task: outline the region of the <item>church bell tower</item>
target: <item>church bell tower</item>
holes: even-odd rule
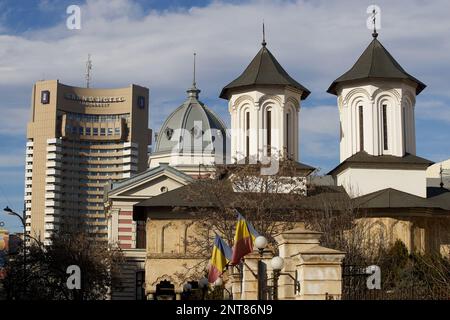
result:
[[[245,161],[255,163],[274,156],[287,157],[298,162],[299,156],[298,144],[299,134],[299,113],[301,103],[311,92],[292,78],[287,73],[268,49],[265,38],[263,25],[263,36],[262,47],[241,75],[222,89],[220,97],[228,100],[231,119],[232,136],[231,141],[231,158],[236,162],[241,163]]]

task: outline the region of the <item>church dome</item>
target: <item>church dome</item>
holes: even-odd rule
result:
[[[226,127],[217,115],[198,99],[199,92],[194,83],[193,87],[187,90],[188,96],[187,100],[179,107],[175,111],[171,113],[162,126],[158,134],[155,153],[165,153],[170,152],[185,153],[202,153],[206,151],[214,152],[213,143],[218,136],[225,137],[226,133]],[[194,143],[194,139],[200,139],[201,137],[201,151],[197,144],[197,140]]]

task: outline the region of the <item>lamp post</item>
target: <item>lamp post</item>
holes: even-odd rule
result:
[[[264,250],[267,246],[268,242],[266,238],[263,236],[257,236],[254,243],[259,252],[259,257],[257,265],[257,270],[258,292],[258,300],[262,300],[264,295],[264,287],[263,285],[266,280],[263,276],[263,264],[262,260],[264,252]]]
[[[199,287],[202,291],[202,300],[205,300],[206,293],[208,289],[209,280],[205,277],[201,278],[198,283]]]
[[[221,287],[223,284],[223,279],[219,277],[214,283],[214,286],[219,287]],[[233,299],[232,298],[232,294],[224,285],[223,288],[228,294],[229,298]]]
[[[183,287],[183,292],[186,299],[186,301],[189,297],[191,293],[192,289],[192,285],[189,283],[185,283]]]
[[[20,220],[22,224],[23,228],[23,282],[23,292],[25,295],[25,286],[26,266],[26,236],[27,238],[26,229],[26,224],[25,220],[26,216],[25,217],[26,212],[24,208],[22,217],[20,214],[19,214],[15,212],[10,208],[7,206],[4,210],[7,214],[18,217]]]
[[[272,257],[271,264],[273,271],[273,300],[278,300],[278,281],[280,274],[281,269],[284,267],[284,262],[283,258],[277,256],[273,258]]]

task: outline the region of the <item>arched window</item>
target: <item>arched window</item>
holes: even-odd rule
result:
[[[359,148],[360,150],[358,151],[364,151],[364,121],[363,106],[360,105],[358,108],[359,118],[359,141],[360,139]]]
[[[246,111],[245,116],[245,152],[247,161],[249,160],[250,154],[250,112],[248,111]]]
[[[271,133],[272,119],[271,115],[271,111],[270,109],[266,111],[266,132],[267,150],[267,156],[270,156],[271,154],[271,140],[272,138]]]
[[[388,139],[388,127],[387,110],[387,106],[388,105],[384,104],[382,106],[382,116],[383,134],[383,141],[384,151],[389,150]]]
[[[290,114],[289,111],[286,115],[286,152],[288,157],[290,157],[291,152],[290,147],[290,141],[289,137],[290,133]]]
[[[402,117],[403,135],[403,146],[406,153],[407,147],[407,127],[406,116],[407,109],[405,105],[403,105],[402,110]]]

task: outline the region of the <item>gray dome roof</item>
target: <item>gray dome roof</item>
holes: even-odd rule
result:
[[[199,90],[194,86],[187,91],[188,95],[187,100],[179,107],[175,111],[171,113],[162,126],[158,134],[155,153],[170,152],[203,152],[208,146],[211,148],[212,144],[219,135],[225,138],[226,132],[226,127],[217,115],[198,99]],[[194,143],[192,142],[194,138],[198,139],[202,134],[202,150],[194,149]]]

